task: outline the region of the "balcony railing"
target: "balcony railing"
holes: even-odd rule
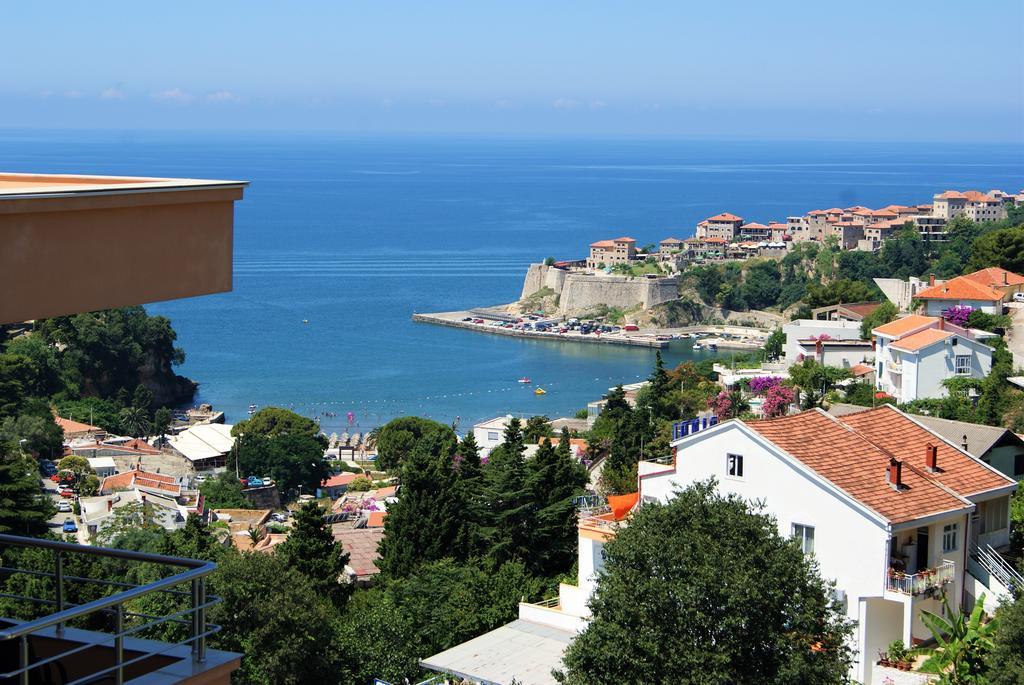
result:
[[[216,567],[212,562],[0,534],[0,549],[14,547],[34,549],[52,555],[52,570],[0,566],[4,578],[20,574],[36,579],[24,586],[53,592],[47,597],[0,593],[0,598],[30,605],[32,614],[38,616],[40,608],[52,607],[51,613],[22,622],[8,620],[0,621],[0,650],[6,645],[16,645],[17,669],[12,660],[2,665],[6,672],[0,673],[0,682],[42,682],[52,667],[62,671],[74,660],[76,671],[73,676],[61,676],[61,682],[76,683],[117,682],[160,669],[187,645],[191,648],[191,659],[197,666],[207,659],[206,639],[221,628],[206,621],[206,611],[220,599],[206,594],[206,578]],[[64,569],[72,554],[185,569],[172,575],[141,585],[112,580],[71,575]],[[175,606],[159,617],[134,611],[139,599],[157,593],[170,597]],[[141,639],[150,635],[147,631],[161,626],[165,628],[177,627],[188,636],[176,642]],[[72,587],[95,597],[97,587],[113,589],[115,593],[80,604],[75,604],[67,600]],[[38,640],[51,640],[55,638],[67,649],[33,658],[33,645]],[[73,628],[88,619],[89,633]],[[91,630],[96,623],[104,626],[98,632]],[[187,583],[190,590],[175,589]],[[98,658],[97,648],[102,650],[103,658]],[[172,611],[183,603],[184,609]],[[90,640],[81,639],[87,633]]]
[[[888,364],[889,371],[893,373],[900,374],[902,373],[903,369],[902,361],[890,360]]]
[[[887,590],[909,595],[920,595],[941,587],[953,581],[954,577],[955,565],[951,560],[945,560],[934,568],[925,569],[913,574],[903,573],[890,569],[887,580]]]

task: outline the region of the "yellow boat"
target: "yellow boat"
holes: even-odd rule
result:
[[[535,395],[542,395],[546,394],[546,391],[542,388],[536,388],[534,392]]]

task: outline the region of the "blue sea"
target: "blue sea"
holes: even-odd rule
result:
[[[1024,149],[1020,146],[900,143],[428,137],[371,138],[325,134],[68,131],[2,131],[0,155],[5,170],[242,179],[252,183],[236,207],[234,289],[231,293],[148,305],[148,311],[170,317],[188,357],[179,371],[201,383],[197,401],[211,402],[233,422],[245,418],[249,404],[284,406],[320,419],[326,431],[347,429],[347,412],[354,412],[357,428],[365,431],[395,416],[415,414],[461,425],[503,413],[570,415],[617,383],[635,381],[648,375],[655,355],[650,350],[512,339],[410,322],[412,313],[453,310],[516,300],[528,264],[546,257],[581,258],[591,241],[626,234],[642,243],[692,235],[696,221],[724,210],[764,223],[821,207],[921,203],[947,187],[1019,191],[1024,185]],[[665,355],[670,365],[702,354],[680,340]],[[168,235],[165,252],[152,258],[189,260]],[[515,380],[527,375],[548,392],[540,398]]]

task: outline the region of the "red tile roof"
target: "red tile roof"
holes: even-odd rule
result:
[[[850,368],[851,374],[855,377],[859,377],[867,375],[874,372],[875,369],[871,366],[863,364],[856,364]]]
[[[146,487],[167,492],[176,496],[180,494],[181,488],[174,477],[135,469],[104,478],[100,487],[100,492],[107,493],[117,490],[128,489],[135,487]]]
[[[388,512],[384,511],[371,511],[369,514],[366,528],[382,528],[384,525],[384,521]]]
[[[764,229],[769,227],[759,222],[751,222],[742,225],[741,228],[751,228]]]
[[[742,217],[729,213],[725,212],[708,218],[706,221],[723,222],[742,222]]]
[[[954,333],[936,328],[931,328],[903,337],[892,343],[892,347],[909,352],[916,352],[948,338],[954,337]]]
[[[939,321],[939,317],[935,317],[918,315],[910,315],[898,319],[873,329],[873,333],[884,335],[897,338],[917,330],[930,327]]]
[[[1011,286],[1024,284],[1024,276],[1009,271],[998,267],[989,267],[963,276],[963,278],[973,281],[992,288],[1010,285]]]
[[[621,242],[634,243],[637,241],[636,240],[630,237],[621,237],[613,239],[613,242]]]
[[[322,487],[333,487],[346,486],[361,475],[361,474],[347,472],[335,475],[323,481]]]
[[[601,240],[603,241],[598,241],[590,244],[590,247],[595,248],[609,248],[614,247],[614,242],[610,240]]]
[[[71,434],[95,432],[103,430],[98,427],[86,424],[56,416],[55,421],[61,428],[66,436]]]
[[[375,492],[377,498],[381,499],[395,496],[397,491],[397,486],[388,486],[386,487],[378,488]]]
[[[892,523],[899,523],[970,506],[964,500],[941,485],[914,462],[904,462],[902,470],[903,489],[897,491],[888,483],[887,470],[893,455],[842,421],[818,409],[766,421],[754,421],[747,424],[753,429],[856,500]],[[907,446],[919,447],[923,462],[924,444]]]
[[[384,532],[382,528],[372,528],[354,529],[350,528],[334,532],[334,539],[341,544],[343,548],[349,555],[349,560],[348,564],[359,578],[365,578],[380,573],[377,563],[380,557],[378,546],[383,538]]]
[[[901,460],[918,468],[925,470],[925,446],[931,444],[937,446],[937,472],[927,474],[963,497],[969,497],[991,490],[1011,485],[1014,481],[942,440],[938,435],[928,430],[909,416],[888,404],[878,408],[841,416],[841,420]]]
[[[1003,293],[994,290],[986,285],[966,277],[962,276],[950,280],[940,285],[932,286],[918,292],[915,298],[920,299],[961,300],[1002,301]]]

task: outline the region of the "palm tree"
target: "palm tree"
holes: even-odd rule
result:
[[[140,407],[133,407],[129,406],[122,409],[119,414],[119,418],[122,430],[131,436],[136,438],[141,437],[149,431],[150,427],[150,421],[146,410]]]
[[[987,622],[983,622],[985,593],[981,593],[968,619],[961,611],[952,609],[947,597],[942,595],[946,618],[925,610],[922,611],[921,620],[930,631],[937,642],[937,648],[932,650],[930,658],[921,666],[921,672],[942,673],[940,683],[951,685],[979,685],[984,682],[986,656],[993,647],[992,636],[997,628],[997,619],[993,618]]]

